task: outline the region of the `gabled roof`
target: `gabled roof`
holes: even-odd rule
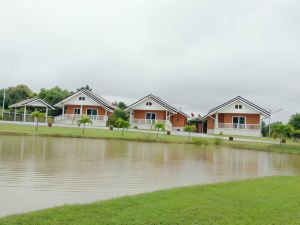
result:
[[[219,110],[237,101],[240,101],[254,109],[258,111],[264,115],[268,117],[270,117],[270,112],[262,108],[251,102],[240,96],[237,96],[237,97],[230,100],[210,110],[206,116],[205,115],[205,119],[206,117],[215,113]]]
[[[55,105],[57,108],[61,104],[75,96],[81,93],[85,95],[97,103],[102,106],[109,111],[113,111],[114,110],[114,106],[108,101],[96,93],[85,89],[81,89],[72,95],[67,98],[56,104]]]
[[[9,108],[15,108],[27,106],[37,106],[33,104],[36,102],[40,102],[46,106],[44,107],[50,107],[48,108],[54,109],[51,105],[41,99],[37,98],[29,98],[31,99],[27,99],[14,104],[9,106]]]
[[[173,113],[179,113],[183,115],[188,118],[190,117],[187,114],[180,110],[174,107],[165,101],[160,98],[153,95],[154,94],[150,94],[132,104],[125,109],[126,112],[134,106],[147,99],[150,99],[156,103],[160,105],[164,108]]]

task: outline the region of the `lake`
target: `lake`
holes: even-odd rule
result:
[[[0,216],[67,204],[93,202],[99,200],[180,186],[218,182],[276,175],[300,175],[300,156],[247,150],[238,150],[215,146],[202,146],[183,144],[171,144],[136,142],[116,140],[104,140],[48,137],[12,136],[0,136]]]

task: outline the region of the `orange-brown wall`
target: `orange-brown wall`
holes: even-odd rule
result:
[[[171,122],[173,127],[185,127],[183,126],[187,125],[187,117],[186,117],[179,113],[175,114],[177,115],[172,115],[171,118]]]
[[[159,120],[166,120],[166,111],[158,110],[134,110],[134,119],[145,119],[146,117],[146,113],[151,112],[156,113],[156,119]],[[187,118],[181,114],[178,113],[178,114],[171,116],[170,120],[172,124],[173,127],[184,127],[187,123]],[[179,121],[177,121],[177,118],[179,118]]]
[[[145,119],[146,117],[146,113],[151,112],[156,113],[156,119],[159,120],[166,120],[166,111],[156,110],[134,110],[134,118],[137,119]]]
[[[105,115],[105,109],[103,107],[99,106],[82,106],[82,114],[86,114],[86,110],[89,108],[94,109],[98,109],[98,115]],[[74,114],[74,109],[76,108],[80,108],[80,106],[76,105],[67,105],[65,106],[66,108],[66,114]],[[112,114],[113,113],[109,112],[107,114],[108,116]]]
[[[214,129],[214,121],[216,120],[212,119],[215,118],[215,115],[213,115],[209,117],[207,117],[207,129]],[[212,118],[210,117],[214,117]]]
[[[246,124],[260,124],[260,115],[258,114],[241,114],[223,113],[225,114],[220,113],[219,115],[218,113],[218,122],[221,123],[232,123],[232,118],[235,116],[244,116],[246,119]],[[211,117],[215,118],[215,115],[211,115],[213,116],[207,118],[207,129],[214,129],[214,125],[215,121]]]
[[[246,119],[246,124],[260,124],[260,115],[258,114],[233,114],[227,113],[229,114],[223,114],[224,116],[224,123],[232,123],[232,118],[235,116],[244,116]],[[223,123],[221,122],[219,121],[219,123]]]

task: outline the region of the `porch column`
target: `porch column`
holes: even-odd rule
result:
[[[130,124],[132,121],[132,109],[130,109]]]
[[[24,116],[23,121],[26,122],[26,104],[24,107]]]
[[[46,107],[46,112],[45,123],[47,123],[48,119],[48,107]]]
[[[107,121],[108,120],[107,117],[107,110],[105,110],[105,116],[104,120]]]
[[[16,121],[16,108],[15,106],[14,115],[14,121]]]
[[[213,128],[217,129],[218,127],[218,113],[216,113],[215,118],[215,127]]]
[[[63,119],[64,117],[65,105],[63,103],[62,114]]]
[[[82,115],[82,111],[83,107],[81,104],[80,109],[80,115]]]

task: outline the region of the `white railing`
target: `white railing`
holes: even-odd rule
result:
[[[153,125],[157,123],[160,123],[167,124],[170,122],[166,120],[159,120],[143,119],[131,119],[130,123],[133,124],[151,125]]]
[[[259,130],[260,128],[260,124],[240,124],[224,123],[219,123],[218,126],[219,129],[240,129],[255,130]]]
[[[107,121],[107,119],[108,117],[104,115],[88,115],[72,114],[66,114],[62,115],[55,117],[55,122],[57,122],[63,120],[70,120],[74,122],[74,123],[78,121],[82,116],[86,116],[90,117],[92,121],[105,121],[103,122]]]

